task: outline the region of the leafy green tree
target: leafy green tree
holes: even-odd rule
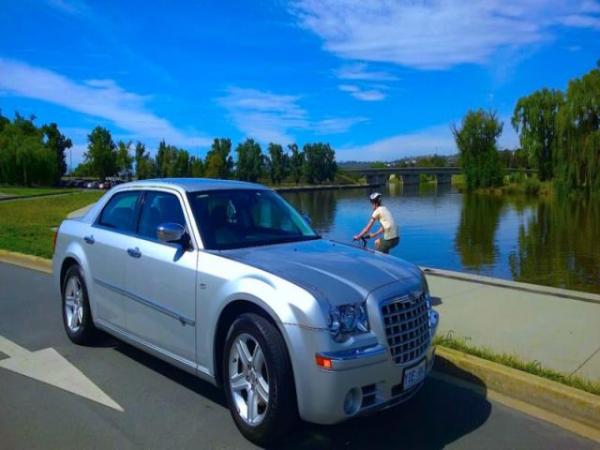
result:
[[[288,149],[290,150],[291,154],[289,158],[289,162],[290,174],[295,184],[299,184],[303,174],[304,160],[304,153],[297,148],[299,147],[295,144],[289,144]]]
[[[85,154],[85,162],[89,163],[91,167],[93,175],[101,179],[105,179],[106,177],[115,175],[117,171],[117,157],[116,146],[112,139],[110,131],[105,128],[98,126],[88,135],[88,150]]]
[[[136,175],[138,179],[147,179],[156,176],[156,168],[154,160],[149,154],[146,150],[144,144],[138,141],[135,147],[135,157]]]
[[[319,143],[314,143],[312,144],[304,144],[303,151],[305,156],[304,161],[304,175],[309,183],[321,183],[325,181],[329,181],[333,182],[335,178],[335,174],[337,170],[337,165],[335,161],[335,153],[329,144]]]
[[[181,149],[175,149],[175,156],[174,165],[173,176],[178,177],[185,177],[189,176],[190,172],[190,157],[189,153],[185,150]]]
[[[271,182],[274,184],[281,184],[282,181],[287,175],[288,166],[287,168],[288,160],[287,156],[284,152],[282,146],[278,144],[270,143],[268,147],[269,159],[269,169]]]
[[[27,119],[16,113],[13,121],[1,120],[0,139],[0,183],[26,185],[50,185],[59,179],[56,153],[49,149],[45,142],[44,133],[34,123],[35,117]]]
[[[191,177],[198,178],[203,176],[204,172],[204,165],[202,159],[195,156],[192,156],[190,159],[189,170],[189,174]]]
[[[497,146],[497,139],[502,131],[502,124],[497,118],[495,112],[490,112],[480,109],[475,111],[469,111],[463,119],[460,129],[454,125],[452,129],[460,155],[460,161],[466,184],[468,190],[496,186],[502,183],[502,169],[500,164]]]
[[[205,167],[205,176],[211,178],[216,178],[225,179],[230,178],[233,167],[233,160],[230,154],[231,152],[231,139],[220,138],[214,140],[210,150],[207,153]]]
[[[119,141],[117,145],[116,165],[119,173],[125,173],[130,174],[132,170],[133,158],[130,153],[131,142],[127,142]]]
[[[263,165],[263,157],[260,145],[252,139],[247,139],[242,143],[238,144],[236,149],[237,157],[237,175],[238,179],[252,182],[256,182],[262,173]]]
[[[570,81],[565,99],[565,105],[560,110],[557,116],[557,127],[556,168],[559,185],[568,190],[582,190],[589,193],[600,191],[600,60],[597,68],[592,70],[581,78]]]
[[[528,154],[530,160],[537,169],[540,180],[544,181],[553,178],[553,150],[556,146],[556,118],[559,110],[565,101],[562,92],[556,90],[542,89],[519,99],[515,108],[512,119],[512,125],[519,134],[521,146]]]
[[[57,166],[55,182],[58,182],[63,175],[67,172],[67,168],[65,151],[72,147],[72,141],[61,133],[56,123],[50,123],[52,124],[42,126],[42,130],[44,134],[45,144],[50,151],[55,153]]]

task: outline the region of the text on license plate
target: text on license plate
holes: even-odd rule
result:
[[[416,366],[406,369],[404,375],[403,385],[403,389],[405,390],[409,389],[419,383],[425,378],[426,370],[426,360],[424,360]]]

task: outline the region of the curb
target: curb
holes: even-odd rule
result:
[[[579,291],[542,285],[521,282],[485,276],[474,274],[420,266],[426,275],[464,281],[528,292],[536,294],[550,295],[556,297],[600,304],[600,294],[583,291]]]
[[[0,250],[0,262],[2,262],[18,266],[51,274],[52,272],[52,260],[35,256],[4,250]]]
[[[557,416],[565,418],[595,430],[600,438],[600,396],[583,391],[534,375],[448,348],[437,346],[435,367],[437,371],[468,381],[512,398],[540,408]]]

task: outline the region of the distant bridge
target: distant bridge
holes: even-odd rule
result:
[[[425,175],[434,176],[437,180],[437,184],[450,184],[452,175],[457,175],[461,173],[461,169],[458,167],[399,167],[395,168],[369,168],[343,169],[348,173],[366,177],[368,185],[385,185],[392,174],[401,177],[404,185],[416,185],[420,183],[420,175]],[[523,172],[528,174],[536,171],[529,169],[504,169],[508,172]]]

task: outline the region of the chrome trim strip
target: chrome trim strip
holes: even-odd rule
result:
[[[184,325],[195,326],[195,321],[180,314],[164,306],[149,300],[110,284],[96,278],[94,278],[94,283],[118,293],[166,315],[180,321]]]

